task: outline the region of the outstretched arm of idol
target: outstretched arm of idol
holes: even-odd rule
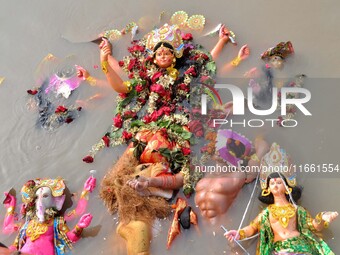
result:
[[[89,213],[88,214],[84,214],[79,220],[75,227],[70,231],[66,233],[67,237],[74,243],[78,241],[81,237],[82,232],[84,228],[87,228],[90,224],[92,220],[93,216]]]
[[[85,181],[84,185],[83,190],[81,194],[80,198],[75,209],[65,215],[65,220],[68,221],[72,220],[81,215],[84,214],[88,203],[89,197],[89,193],[92,193],[96,186],[96,178],[95,178],[92,176],[91,176]]]
[[[116,92],[121,93],[125,93],[129,92],[129,88],[124,84],[122,77],[122,73],[117,61],[112,55],[112,46],[109,41],[105,37],[99,46],[100,50],[100,55],[101,65],[104,72],[109,83]],[[217,43],[211,52],[213,60],[216,60],[219,56],[223,48],[229,39],[229,31],[224,25],[220,28],[219,35],[219,39]],[[172,60],[175,57],[172,51],[167,54],[163,53],[162,55],[155,54],[155,62],[159,67],[164,68],[169,67],[172,63],[172,61],[166,61],[166,57]],[[238,57],[240,61],[248,57],[249,53],[249,49],[246,45],[241,48],[239,52]]]
[[[239,172],[234,172],[219,174],[210,173],[198,182],[196,186],[195,202],[198,206],[203,217],[209,220],[212,224],[216,224],[220,216],[227,212],[228,209],[245,183],[253,181],[255,177],[255,173],[249,173],[238,171]],[[248,166],[259,167],[261,158],[269,151],[269,147],[266,141],[261,138],[257,138],[254,143],[255,147],[255,153],[248,162]]]
[[[16,199],[14,196],[7,192],[5,192],[5,198],[3,202],[4,205],[7,211],[6,212],[6,213],[3,224],[3,230],[2,228],[3,233],[10,234],[18,230],[18,226],[15,223],[17,217],[16,216],[15,211],[16,203]]]
[[[221,53],[223,49],[225,44],[228,43],[230,31],[224,26],[226,25],[222,25],[219,31],[219,40],[213,49],[212,48],[211,54],[214,61],[216,61]],[[243,45],[240,49],[236,58],[235,58],[229,63],[225,66],[223,67],[223,71],[227,71],[231,68],[239,65],[241,61],[245,60],[249,56],[250,52],[249,48],[247,45]]]

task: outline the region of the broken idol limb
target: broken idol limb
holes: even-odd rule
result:
[[[60,178],[52,179],[42,179],[39,178],[27,181],[21,190],[21,194],[23,203],[21,207],[21,212],[23,220],[21,227],[17,228],[9,225],[14,223],[12,219],[15,215],[16,198],[9,193],[5,193],[6,197],[4,204],[7,209],[7,212],[4,221],[3,231],[12,230],[18,230],[18,234],[14,242],[9,249],[32,254],[50,255],[59,254],[63,254],[72,248],[72,244],[77,242],[81,237],[83,229],[89,226],[92,220],[92,215],[88,213],[83,215],[87,201],[86,195],[82,196],[79,202],[83,204],[78,212],[83,214],[74,228],[71,231],[66,224],[66,218],[70,219],[72,217],[63,217],[60,213],[64,204],[65,198],[65,185],[64,180]],[[83,193],[92,192],[95,187],[96,181],[94,177],[89,177],[85,183]]]
[[[242,171],[242,166],[249,166],[249,168],[255,169],[259,167],[261,158],[268,152],[269,147],[266,141],[262,138],[255,139],[254,144],[254,152],[250,151],[251,145],[250,141],[246,138],[231,130],[219,130],[220,134],[220,139],[216,146],[217,156],[217,163],[216,168],[230,169],[230,171],[217,171],[206,174],[196,185],[195,203],[199,207],[201,215],[212,224],[217,224],[221,218],[227,211],[235,199],[242,187],[247,183],[253,181],[256,176],[256,171],[250,172]]]
[[[167,244],[167,249],[169,249],[172,243],[177,236],[181,233],[180,226],[181,226],[185,229],[189,229],[191,224],[197,225],[197,216],[190,206],[188,206],[187,201],[181,197],[177,198],[176,202],[177,203],[172,206],[175,210],[173,220],[170,228],[168,233]]]

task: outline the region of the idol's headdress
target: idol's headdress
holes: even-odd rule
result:
[[[218,148],[218,153],[220,157],[230,164],[237,167],[240,161],[245,159],[250,156],[252,146],[250,141],[245,137],[231,130],[218,130],[217,140],[220,141],[226,141],[226,145],[219,149]],[[234,147],[239,147],[240,150],[242,155],[237,155],[234,151],[234,150],[238,149]]]
[[[274,142],[271,146],[270,150],[261,160],[261,164],[260,183],[262,189],[267,189],[268,176],[273,173],[277,172],[281,175],[286,179],[287,183],[290,187],[294,187],[297,185],[296,180],[296,173],[295,173],[291,163],[291,159],[284,149]]]
[[[266,60],[273,56],[278,56],[284,59],[290,55],[294,53],[294,49],[292,44],[289,40],[288,42],[282,42],[278,43],[275,47],[272,47],[267,50],[261,55],[261,59]]]
[[[147,33],[146,43],[146,47],[147,51],[151,54],[154,54],[154,47],[160,42],[166,42],[172,45],[172,46],[174,50],[174,55],[178,58],[180,58],[183,54],[184,46],[182,38],[180,28],[176,25],[169,26],[171,25],[166,24],[160,28],[159,29],[155,29],[148,34]]]
[[[40,179],[30,180],[25,183],[21,190],[22,199],[23,203],[27,204],[34,201],[35,199],[35,194],[38,189],[42,187],[49,187],[51,190],[53,196],[56,197],[62,196],[64,193],[65,188],[65,184],[63,180],[59,177],[56,179]]]

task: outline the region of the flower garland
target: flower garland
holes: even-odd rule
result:
[[[170,149],[161,149],[157,152],[167,158],[173,172],[181,172],[184,176],[184,192],[187,196],[192,193],[197,182],[202,176],[190,168],[190,155],[192,163],[199,162],[193,155],[190,145],[197,143],[195,138],[204,137],[204,133],[209,129],[206,118],[202,118],[200,111],[201,107],[201,93],[211,94],[210,89],[201,84],[214,85],[215,81],[210,77],[216,73],[216,66],[209,53],[204,50],[202,46],[191,43],[192,34],[183,34],[184,46],[183,58],[177,59],[178,70],[173,67],[162,69],[154,65],[152,57],[147,55],[144,39],[133,41],[132,46],[128,48],[130,55],[125,57],[119,64],[128,75],[129,80],[125,82],[131,89],[130,93],[119,94],[117,98],[117,105],[113,119],[113,124],[109,130],[98,143],[93,146],[89,155],[83,158],[83,162],[92,163],[96,153],[105,147],[114,146],[132,141],[135,148],[143,145],[134,138],[137,133],[144,130],[158,131],[163,130],[169,140],[177,145]],[[201,155],[201,159],[206,159]]]

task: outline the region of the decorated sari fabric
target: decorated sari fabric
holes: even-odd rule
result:
[[[259,234],[260,234],[258,247],[256,255],[285,254],[300,254],[323,255],[334,255],[334,254],[326,243],[320,238],[315,235],[312,231],[310,222],[311,218],[308,212],[302,207],[298,205],[297,212],[297,226],[300,236],[288,239],[283,241],[273,242],[274,238],[274,235],[271,228],[269,218],[269,212],[268,208],[264,209],[259,218]]]

